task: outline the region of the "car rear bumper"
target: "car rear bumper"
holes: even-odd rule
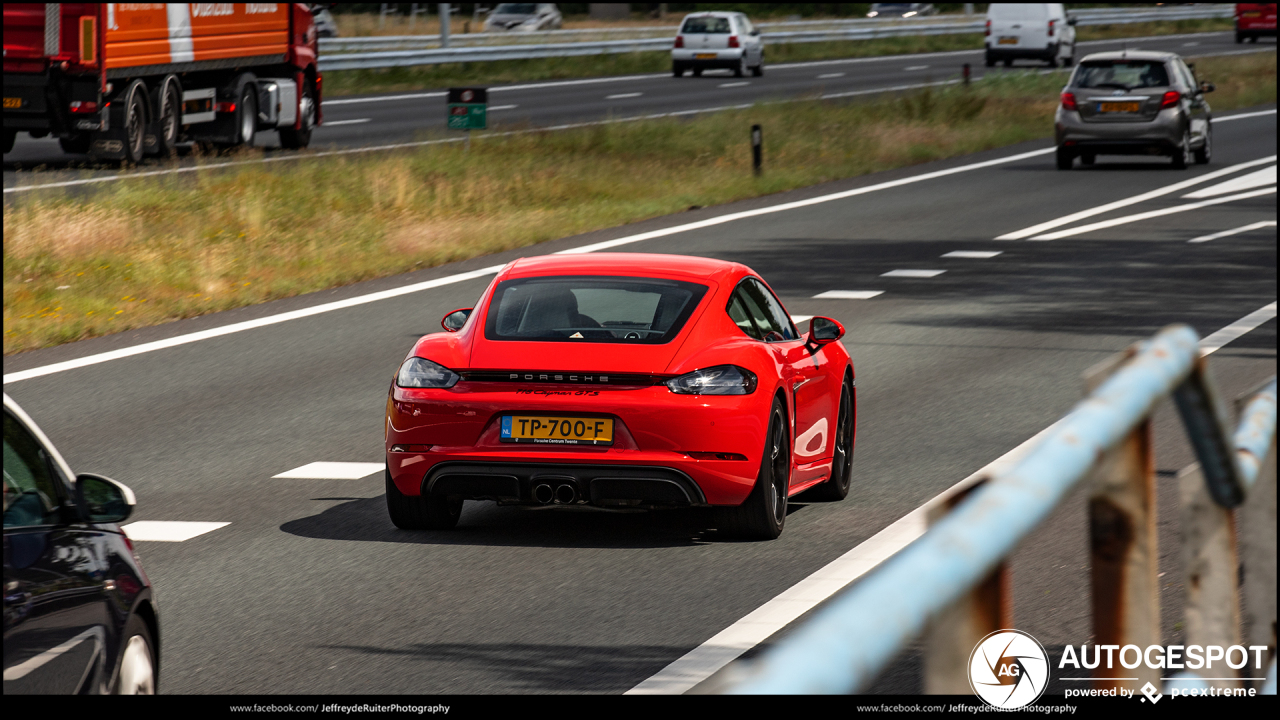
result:
[[[707,69],[733,69],[739,67],[743,57],[744,49],[704,50],[700,51],[687,49],[673,50],[672,55],[673,62],[690,69],[698,68]],[[698,55],[714,55],[714,58],[699,58]]]
[[[1055,124],[1055,137],[1057,146],[1070,146],[1101,153],[1118,154],[1157,154],[1170,152],[1181,146],[1182,140],[1188,129],[1187,121],[1175,110],[1163,110],[1151,121],[1115,122],[1084,122],[1078,112],[1058,109]]]
[[[994,60],[1015,59],[1034,59],[1047,60],[1057,56],[1057,44],[1044,47],[1025,47],[990,45],[986,46],[986,56]]]
[[[697,483],[686,473],[676,468],[659,465],[621,465],[551,462],[497,462],[448,461],[438,463],[424,476],[421,485],[421,494],[491,500],[508,504],[588,504],[603,507],[686,507],[708,505],[707,500]]]

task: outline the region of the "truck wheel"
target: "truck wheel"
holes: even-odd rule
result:
[[[59,143],[63,151],[70,154],[84,154],[88,152],[91,144],[91,135],[86,132],[84,133],[75,133],[69,136],[59,138]]]
[[[245,83],[241,89],[237,103],[237,112],[236,121],[238,143],[248,147],[252,147],[256,136],[257,114],[257,92],[255,83]]]
[[[12,151],[15,143],[16,135],[17,134],[15,130],[4,130],[4,142],[3,151],[5,155]]]
[[[301,99],[298,110],[301,116],[301,125],[300,129],[286,128],[279,128],[279,135],[282,148],[294,150],[306,148],[310,142],[312,131],[316,124],[316,107],[314,90],[310,81],[304,81]]]
[[[157,134],[157,152],[162,157],[174,157],[181,128],[181,93],[178,80],[173,78],[163,84],[156,100]]]
[[[124,131],[125,136],[123,161],[130,164],[138,164],[143,161],[147,123],[146,87],[141,81],[135,81],[125,94],[126,102],[124,113],[125,118]]]

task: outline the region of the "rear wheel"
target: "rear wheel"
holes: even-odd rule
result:
[[[1207,164],[1211,161],[1212,145],[1212,131],[1211,126],[1207,126],[1204,135],[1204,140],[1200,148],[1194,151],[1195,162],[1198,164]]]
[[[847,383],[842,388],[834,441],[833,463],[831,477],[825,482],[814,489],[811,494],[816,499],[828,501],[839,501],[847,496],[851,482],[854,429],[852,393]]]
[[[1058,170],[1071,170],[1074,158],[1073,152],[1064,147],[1058,147],[1056,153],[1056,166]]]
[[[1235,35],[1235,40],[1236,44],[1242,44],[1245,36],[1241,33],[1237,32]]]
[[[158,124],[157,128],[158,154],[162,157],[172,157],[176,155],[178,141],[181,125],[181,98],[178,83],[176,79],[164,85],[157,99],[157,114]]]
[[[985,55],[985,67],[989,68],[994,67],[996,61],[993,55],[989,51]]]
[[[1093,153],[1084,153],[1080,156],[1082,165],[1089,166],[1094,165],[1097,156]]]
[[[678,78],[683,76],[684,72],[684,68],[678,63],[673,62],[672,69],[673,76]]]
[[[747,63],[746,53],[744,52],[733,72],[735,77],[745,77],[748,68]]]
[[[315,94],[312,84],[309,80],[304,80],[298,111],[301,116],[300,129],[280,128],[279,133],[281,145],[284,149],[299,149],[306,148],[309,144],[313,130],[316,125],[316,111]]]
[[[778,538],[785,522],[791,464],[785,411],[781,400],[775,399],[771,412],[761,466],[755,485],[751,492],[740,506],[719,509],[719,527],[726,536],[743,539],[768,540]]]
[[[1004,67],[1009,68],[1013,67],[1013,60],[1012,58],[1008,58],[1004,60]]]
[[[763,59],[762,56],[758,64],[752,68],[752,75],[755,77],[761,77],[764,73]]]
[[[388,511],[393,524],[402,529],[411,530],[441,530],[455,527],[460,517],[463,502],[461,498],[452,499],[427,495],[409,496],[402,494],[391,479],[388,470],[385,474]]]
[[[1190,163],[1191,159],[1190,138],[1189,132],[1184,134],[1182,141],[1179,146],[1174,151],[1172,157],[1172,165],[1174,169],[1186,169]]]
[[[693,75],[696,77],[701,77],[703,73],[703,69],[701,68],[694,68],[693,71]]]
[[[87,132],[82,132],[59,138],[59,143],[62,150],[67,153],[72,154],[84,154],[88,152],[91,144],[91,135]]]
[[[6,154],[12,151],[15,143],[17,131],[15,130],[5,130],[3,138],[4,143],[3,148],[3,152]]]
[[[145,136],[147,123],[146,96],[145,86],[140,81],[136,81],[125,94],[125,122],[124,161],[131,164],[138,164],[143,160],[145,143]]]

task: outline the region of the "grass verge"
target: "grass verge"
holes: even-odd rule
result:
[[[520,82],[670,72],[670,55],[664,51],[595,56],[588,63],[581,58],[558,58],[449,64],[369,70],[330,71],[324,74],[325,97],[384,92],[394,92],[454,86],[484,86]],[[858,41],[769,45],[766,50],[766,62],[775,63],[981,49],[984,40],[980,34],[886,38]],[[1235,26],[1230,18],[1078,27],[1077,41],[1230,30]]]
[[[657,216],[1003,146],[1050,135],[1061,74],[1000,73],[969,88],[954,86],[851,102],[804,101],[766,105],[692,118],[620,123],[564,131],[476,137],[469,152],[456,145],[434,145],[396,153],[303,159],[281,172],[253,164],[199,174],[189,183],[160,177],[133,179],[91,196],[34,195],[4,212],[4,354],[8,354],[213,312],[431,266]],[[1200,59],[1198,73],[1218,83],[1211,101],[1216,111],[1276,102],[1276,56],[1272,53]],[[748,129],[753,122],[764,125],[766,173],[758,179],[751,174]]]

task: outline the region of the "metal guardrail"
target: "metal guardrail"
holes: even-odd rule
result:
[[[320,67],[321,71],[555,57],[567,57],[670,50],[676,30],[674,26],[560,30],[535,33],[494,33],[450,34],[450,47],[443,49],[439,35],[344,38],[324,38],[320,40]],[[960,16],[936,16],[911,20],[891,19],[861,19],[759,23],[766,44],[822,42],[910,36],[977,33],[985,30],[985,19]],[[1232,5],[1206,6],[1147,9],[1114,8],[1072,11],[1079,25],[1094,25],[1232,17]]]
[[[1155,489],[1151,413],[1160,400],[1173,396],[1200,462],[1179,473],[1187,593],[1185,645],[1240,644],[1233,509],[1255,494],[1274,504],[1276,456],[1276,378],[1249,400],[1233,435],[1191,328],[1175,324],[1087,373],[1088,396],[1046,433],[1045,437],[1008,471],[961,489],[937,504],[927,532],[814,615],[812,619],[759,658],[729,666],[723,691],[736,694],[847,693],[865,689],[908,643],[925,635],[925,692],[970,694],[967,675],[969,653],[986,634],[1009,626],[1011,594],[1004,564],[1017,545],[1054,511],[1080,481],[1088,478],[1094,644],[1144,647],[1161,644],[1155,520]],[[1241,537],[1246,575],[1276,565],[1274,508],[1269,526]],[[1269,594],[1269,605],[1249,599],[1270,614],[1254,618],[1250,641],[1273,649],[1270,677],[1275,678],[1275,582],[1245,592]],[[1142,667],[1124,671],[1137,681],[1096,681],[1100,686],[1138,689],[1149,681],[1160,687],[1160,671]],[[1207,685],[1222,682],[1187,678]]]

